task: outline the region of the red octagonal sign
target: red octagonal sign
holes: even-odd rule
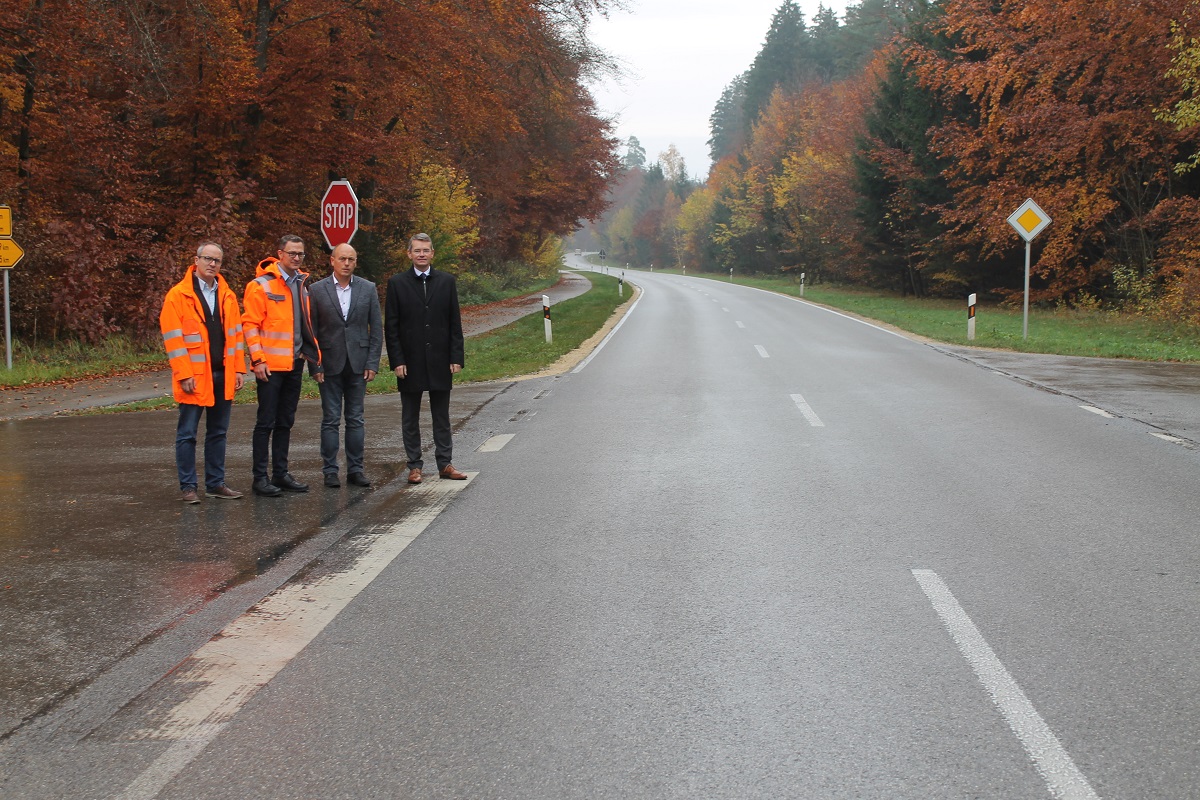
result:
[[[322,199],[320,209],[320,228],[327,244],[331,250],[339,244],[349,243],[358,229],[358,214],[359,206],[358,199],[348,181],[334,181],[328,187]]]

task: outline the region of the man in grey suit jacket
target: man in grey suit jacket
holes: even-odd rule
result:
[[[339,424],[344,411],[347,479],[350,484],[367,487],[371,485],[364,472],[364,406],[366,383],[373,380],[378,370],[382,350],[383,326],[375,283],[353,275],[357,265],[357,253],[349,244],[339,244],[329,257],[333,274],[309,286],[312,326],[321,345],[324,380],[319,386],[322,402],[321,450],[325,485],[332,488],[340,487],[338,472]]]

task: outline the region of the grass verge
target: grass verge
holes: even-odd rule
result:
[[[545,342],[543,317],[536,312],[508,325],[466,340],[466,367],[456,378],[456,383],[479,382],[519,376],[539,371],[551,365],[561,357],[577,348],[600,329],[618,307],[632,295],[628,286],[623,297],[618,296],[618,278],[589,272],[586,277],[594,284],[588,292],[554,306],[552,310],[553,343]]]
[[[0,386],[8,387],[46,385],[64,381],[101,377],[112,377],[137,372],[164,368],[165,362],[161,340],[139,342],[124,336],[114,336],[97,345],[88,345],[73,341],[33,347],[25,345],[19,340],[14,340],[12,369],[0,371]]]

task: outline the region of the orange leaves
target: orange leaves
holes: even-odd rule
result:
[[[1047,231],[1039,264],[1047,280],[1044,295],[1058,296],[1101,283],[1116,264],[1143,276],[1156,270],[1154,236],[1148,222],[1156,204],[1184,188],[1172,174],[1172,165],[1196,150],[1197,132],[1181,132],[1155,118],[1155,110],[1177,102],[1179,89],[1164,78],[1171,65],[1169,17],[1163,15],[1182,8],[1178,3],[1130,3],[1113,0],[1029,0],[1019,3],[995,3],[990,0],[947,0],[938,29],[949,45],[925,45],[912,51],[920,79],[955,109],[956,119],[931,133],[934,148],[951,165],[945,174],[956,197],[942,212],[962,247],[976,245],[984,255],[1012,250],[1018,245],[1003,224],[1004,212],[1031,195],[1055,218],[1055,225]]]
[[[34,251],[15,280],[22,324],[55,335],[63,329],[95,339],[116,328],[151,330],[159,302],[199,239],[217,239],[226,249],[226,273],[238,284],[282,232],[296,232],[316,243],[316,202],[330,178],[347,178],[359,187],[366,218],[357,242],[365,271],[375,276],[392,267],[384,255],[390,240],[405,237],[418,204],[414,186],[432,165],[461,173],[476,192],[482,239],[476,248],[503,256],[514,252],[524,237],[567,231],[578,218],[599,212],[614,147],[578,77],[588,48],[576,38],[588,13],[606,6],[608,0],[438,0],[417,4],[378,0],[163,0],[84,5],[63,0],[15,0],[0,7],[0,186],[16,187],[9,201]]]

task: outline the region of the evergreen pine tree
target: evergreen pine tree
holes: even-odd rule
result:
[[[774,15],[764,43],[746,76],[744,112],[744,130],[749,130],[767,105],[776,87],[782,86],[787,90],[798,90],[802,78],[809,67],[809,37],[800,6],[793,0],[784,0]]]

